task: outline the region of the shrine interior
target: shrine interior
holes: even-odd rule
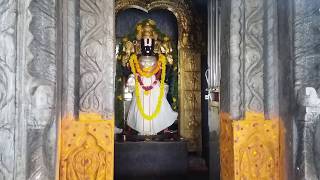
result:
[[[119,60],[116,66],[115,109],[115,122],[119,132],[116,136],[115,145],[115,179],[147,179],[151,178],[172,179],[184,176],[189,179],[209,179],[209,152],[208,108],[207,101],[205,99],[206,83],[205,73],[208,67],[207,62],[207,2],[206,0],[192,2],[188,10],[194,15],[195,26],[190,31],[190,35],[194,34],[197,39],[192,42],[193,47],[199,50],[199,68],[196,72],[200,78],[196,80],[195,85],[202,88],[197,90],[200,96],[195,100],[202,100],[198,102],[190,98],[191,103],[197,103],[197,110],[201,111],[198,123],[199,129],[191,129],[200,133],[195,139],[194,145],[188,145],[188,139],[184,139],[180,134],[180,127],[185,125],[180,122],[183,117],[179,116],[171,125],[152,135],[145,135],[129,125],[128,120],[129,112],[132,105],[132,97],[134,93],[126,91],[127,83],[132,72],[127,65],[123,66],[123,52],[126,47],[124,40],[131,39],[135,39],[136,28],[138,24],[150,20],[154,21],[157,31],[169,38],[172,49],[172,55],[173,63],[168,65],[166,69],[166,83],[169,88],[166,98],[171,106],[172,110],[179,114],[189,110],[180,108],[178,103],[185,102],[178,99],[181,98],[187,98],[180,93],[179,89],[182,89],[179,79],[179,73],[184,66],[186,59],[179,59],[179,50],[182,49],[182,43],[179,39],[179,25],[176,17],[172,11],[164,9],[153,9],[147,12],[139,8],[132,7],[118,12],[116,15],[116,55]]]

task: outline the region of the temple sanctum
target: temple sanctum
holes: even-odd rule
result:
[[[0,0],[0,180],[220,180],[320,180],[320,0]]]

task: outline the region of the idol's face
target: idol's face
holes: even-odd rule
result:
[[[154,54],[154,40],[151,38],[145,38],[141,39],[141,51],[143,56],[153,56]]]

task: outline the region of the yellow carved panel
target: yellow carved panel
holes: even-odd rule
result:
[[[279,125],[279,120],[265,120],[263,114],[257,113],[247,113],[245,119],[236,121],[230,119],[228,114],[222,112],[221,117],[220,152],[221,150],[221,177],[225,180],[240,180],[244,179],[249,180],[275,180],[280,179],[280,166],[279,168],[280,160],[280,151],[279,134],[280,130]]]
[[[59,180],[113,180],[114,159],[114,120],[103,120],[100,115],[94,114],[87,114],[81,113],[78,122],[71,116],[65,118],[61,121],[60,138],[59,171]]]

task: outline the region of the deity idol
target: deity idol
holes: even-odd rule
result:
[[[131,128],[139,132],[140,135],[154,135],[172,125],[177,119],[177,112],[173,111],[166,97],[168,92],[168,86],[165,82],[166,70],[166,64],[171,63],[172,59],[170,55],[168,55],[167,46],[163,46],[160,44],[166,45],[167,38],[161,42],[157,40],[157,34],[155,31],[155,25],[154,21],[150,20],[145,23],[137,26],[137,34],[136,36],[137,40],[133,43],[127,42],[125,46],[134,46],[134,53],[130,53],[130,58],[129,62],[132,74],[129,77],[127,83],[127,88],[132,89],[134,95],[128,112],[127,123]],[[155,50],[155,46],[159,45],[160,47]]]

